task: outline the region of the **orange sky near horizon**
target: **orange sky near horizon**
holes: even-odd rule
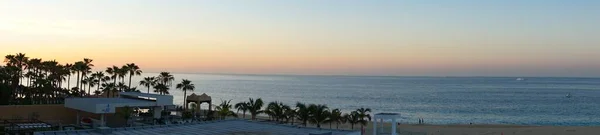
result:
[[[565,7],[560,2],[532,1],[528,2],[510,1],[476,1],[424,3],[419,1],[291,1],[287,3],[266,0],[257,2],[223,1],[109,1],[69,1],[59,0],[39,2],[24,1],[0,1],[0,56],[22,52],[31,57],[56,60],[62,63],[73,62],[86,58],[93,59],[97,71],[109,66],[134,62],[147,72],[212,73],[274,74],[361,75],[453,76],[600,76],[600,47],[599,28],[600,18],[593,14],[598,13],[592,5],[600,5],[594,2],[586,3],[581,2],[572,7]]]

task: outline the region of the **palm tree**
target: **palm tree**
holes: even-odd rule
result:
[[[371,112],[371,109],[367,108],[360,108],[355,111],[358,113],[358,117],[360,121],[359,122],[361,125],[361,129],[363,129],[363,127],[367,125],[370,120],[371,122],[371,116],[367,113]],[[365,119],[369,118],[368,119],[368,120]]]
[[[263,111],[261,109],[264,103],[261,98],[259,98],[255,100],[251,98],[249,98],[248,107],[248,113],[249,111],[251,115],[251,119],[254,120],[255,120],[257,115],[261,113],[263,113]]]
[[[353,110],[350,114],[346,114],[342,117],[344,117],[344,121],[349,123],[351,124],[351,128],[352,130],[354,129],[354,125],[360,122],[360,120],[358,116],[359,115],[358,112],[354,111]]]
[[[112,83],[106,82],[102,84],[103,90],[107,95],[107,99],[108,98],[112,96],[111,93],[112,92],[116,92],[117,90],[115,83]]]
[[[339,129],[339,125],[342,121],[343,117],[342,118],[342,113],[339,109],[336,109],[332,110],[330,115],[329,116],[328,120],[326,122],[330,124],[330,128],[332,128],[331,124],[334,123],[336,123],[336,129]]]
[[[70,72],[68,73],[67,88],[70,88],[70,83],[71,75],[74,71],[73,68],[73,64],[69,64],[69,63],[65,64],[65,67],[64,67],[66,71]]]
[[[159,83],[161,83],[166,86],[169,87],[171,86],[171,82],[175,79],[172,74],[171,74],[168,72],[161,72],[158,77]]]
[[[81,71],[83,71],[85,67],[85,63],[82,61],[78,61],[77,63],[76,61],[73,67],[75,72],[77,72],[77,76],[76,87],[80,89],[80,79]]]
[[[92,74],[93,81],[97,86],[97,90],[95,91],[99,91],[100,87],[100,85],[103,81],[103,79],[105,76],[103,72],[101,71],[97,71],[96,73]]]
[[[310,112],[309,108],[305,104],[298,102],[296,105],[297,114],[296,115],[298,120],[302,121],[302,123],[306,128],[307,124],[307,123],[310,118]]]
[[[317,128],[320,128],[321,125],[320,124],[324,123],[326,121],[330,114],[328,107],[325,105],[318,105],[313,104],[309,105],[310,118],[309,121],[312,123],[317,125]]]
[[[144,79],[139,82],[139,84],[148,88],[147,94],[148,93],[149,93],[151,87],[155,86],[157,82],[155,77],[145,77]]]
[[[230,116],[237,117],[237,113],[236,115],[231,109],[232,107],[231,103],[230,105],[231,100],[227,101],[225,100],[224,99],[220,105],[216,107],[216,112],[218,116],[222,119],[223,119]]]
[[[276,102],[270,102],[267,107],[265,111],[264,112],[269,115],[272,119],[278,122],[281,122],[284,118],[285,120],[285,108],[289,108],[289,106],[283,104],[283,103],[275,101]]]
[[[162,95],[169,94],[169,90],[168,92],[169,89],[166,85],[162,84],[158,84],[154,86],[155,91],[153,91]]]
[[[184,102],[185,108],[186,110],[187,108],[187,104],[185,104],[187,102],[186,99],[187,91],[193,91],[195,88],[194,84],[191,84],[191,81],[186,79],[183,79],[181,83],[177,84],[176,87],[177,89],[181,89],[184,93]]]
[[[121,80],[120,84],[121,82],[124,86],[125,84],[125,76],[128,74],[129,70],[127,66],[125,65],[124,65],[118,70],[117,71],[118,76]],[[126,88],[128,87],[126,86],[124,87],[120,87],[119,90],[123,91],[125,87]]]
[[[8,63],[7,64],[7,66],[13,66],[18,68],[17,72],[13,76],[13,80],[12,84],[13,88],[15,88],[20,84],[20,80],[23,75],[23,73],[22,71],[24,66],[26,66],[26,64],[29,58],[25,56],[26,55],[22,53],[18,53],[15,55],[7,55],[5,58],[4,62]]]
[[[108,76],[109,78],[104,80],[108,81],[113,80],[113,83],[112,84],[116,86],[117,83],[116,82],[117,78],[119,74],[117,73],[119,69],[119,67],[115,66],[111,66],[113,67],[106,67],[108,68],[104,71],[110,76]],[[111,95],[110,94],[111,91],[105,91],[108,92],[107,95]]]
[[[133,63],[129,63],[131,64],[126,64],[127,70],[128,68],[129,76],[129,83],[128,87],[131,88],[131,81],[133,76],[136,75],[141,75],[142,71],[143,70],[140,70],[139,66]]]
[[[294,125],[294,121],[296,118],[296,114],[297,114],[295,109],[290,108],[292,107],[286,106],[286,108],[284,108],[285,112],[286,119],[286,123],[287,121],[288,123],[291,118],[291,125]]]
[[[240,109],[243,113],[243,117],[245,120],[246,112],[247,112],[249,107],[248,108],[248,103],[246,102],[241,102],[234,105],[234,106],[237,110],[239,114]]]

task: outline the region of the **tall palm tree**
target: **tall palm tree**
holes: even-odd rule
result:
[[[309,108],[305,104],[298,102],[296,105],[297,114],[296,115],[298,120],[302,121],[302,123],[306,128],[307,124],[307,123],[310,118],[310,112]]]
[[[254,120],[255,120],[257,115],[261,113],[263,113],[263,109],[262,111],[261,109],[264,103],[262,99],[260,98],[259,98],[255,100],[251,98],[249,98],[248,107],[248,111],[251,115],[251,119]]]
[[[124,86],[125,84],[125,76],[129,73],[129,69],[127,68],[130,68],[125,65],[123,65],[118,71],[117,69],[118,76],[121,80],[120,84],[121,82]],[[123,91],[124,89],[122,88],[128,88],[126,87],[121,87],[119,90]]]
[[[96,72],[93,74],[92,75],[93,81],[97,86],[97,90],[95,91],[99,91],[100,87],[100,85],[103,81],[103,79],[105,76],[103,72],[102,71],[98,71]]]
[[[76,75],[77,79],[76,86],[79,90],[80,88],[80,76],[82,71],[85,70],[85,63],[82,61],[77,61],[79,62],[75,62],[73,66],[75,72],[77,72],[77,77]]]
[[[148,88],[147,93],[149,93],[151,87],[155,86],[157,82],[157,81],[155,77],[145,77],[144,79],[139,82],[139,84]]]
[[[79,73],[80,71],[82,75],[81,78],[82,81],[84,77],[87,77],[87,74],[91,73],[91,67],[95,66],[92,63],[93,60],[88,58],[84,58],[82,65],[80,65],[79,69]]]
[[[13,66],[18,68],[17,73],[12,77],[14,78],[12,84],[15,89],[20,83],[20,80],[23,75],[23,73],[22,71],[24,66],[26,66],[26,62],[27,62],[29,58],[24,54],[22,53],[18,53],[15,55],[7,55],[5,58],[4,62],[6,62],[8,66]]]
[[[174,79],[175,79],[173,75],[168,72],[161,72],[158,77],[159,83],[161,83],[166,86],[169,87],[171,86],[172,81],[174,81]]]
[[[312,123],[317,125],[317,128],[320,128],[322,123],[323,123],[326,121],[330,114],[328,107],[325,105],[318,105],[312,104],[310,105],[309,106],[310,117],[309,121]]]
[[[116,82],[117,78],[119,74],[118,75],[118,70],[120,70],[119,67],[115,66],[111,66],[113,67],[106,67],[108,68],[104,71],[108,74],[109,79],[104,79],[108,81],[113,80],[113,83],[112,84],[116,86],[117,83]],[[110,94],[111,91],[105,91],[108,92],[107,95],[111,95]]]
[[[131,81],[133,76],[136,75],[141,75],[142,71],[143,70],[140,70],[139,66],[134,63],[128,63],[130,64],[126,64],[127,69],[129,73],[129,84],[128,86],[131,90]]]
[[[294,121],[296,118],[296,114],[297,114],[295,109],[293,109],[289,106],[284,106],[284,110],[286,111],[284,111],[286,119],[286,122],[290,122],[288,121],[291,120],[291,125],[294,125]]]
[[[358,112],[354,111],[353,110],[350,114],[346,114],[342,117],[344,117],[344,121],[345,121],[351,124],[351,128],[352,130],[354,129],[354,125],[359,123],[360,121]]]
[[[107,98],[111,97],[111,95],[112,97],[111,92],[116,92],[117,90],[115,83],[104,82],[102,85],[103,89],[103,92],[106,93]]]
[[[248,110],[249,109],[248,104],[247,102],[241,102],[234,105],[234,106],[237,110],[239,114],[240,109],[241,110],[243,114],[243,118],[245,119],[246,113]]]
[[[187,104],[185,104],[187,101],[186,102],[187,91],[193,91],[195,88],[194,84],[192,84],[190,80],[184,79],[183,79],[181,83],[177,84],[176,87],[177,89],[181,89],[184,93],[184,102],[185,108],[186,110],[187,108]]]
[[[370,111],[371,113],[371,109],[367,108],[360,108],[355,111],[358,113],[358,117],[360,121],[359,122],[361,125],[361,129],[363,129],[363,127],[367,125],[370,120],[371,122],[371,117],[369,113]]]
[[[64,67],[66,71],[70,72],[68,73],[67,88],[70,88],[70,83],[71,75],[74,71],[73,68],[73,64],[69,64],[69,63],[65,64],[65,67]]]
[[[162,84],[158,84],[154,86],[155,91],[153,91],[162,95],[166,95],[164,94],[168,95],[169,93],[169,89],[166,85]]]
[[[330,128],[332,128],[331,124],[334,123],[336,123],[336,129],[339,129],[339,125],[342,121],[343,117],[342,116],[342,112],[338,109],[333,109],[330,114],[328,120],[326,122],[330,124]]]

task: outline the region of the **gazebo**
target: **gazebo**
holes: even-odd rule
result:
[[[186,108],[187,107],[189,103],[195,103],[197,106],[195,111],[198,112],[200,112],[200,104],[204,103],[208,103],[209,107],[208,111],[211,111],[212,109],[212,101],[211,97],[204,93],[200,95],[196,95],[195,93],[190,94],[192,95],[187,96],[185,104]]]
[[[386,120],[391,120],[391,133],[388,133],[392,135],[397,135],[396,126],[397,128],[397,119],[399,119],[401,115],[398,113],[379,113],[374,115],[373,126],[373,135],[378,135],[383,133],[384,129],[383,130],[384,125],[383,121]],[[381,126],[381,127],[378,127],[378,119],[380,120],[379,122]],[[378,132],[378,128],[380,128],[380,131],[382,132]]]

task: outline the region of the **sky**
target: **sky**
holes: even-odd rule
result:
[[[600,1],[592,0],[348,0],[132,0],[0,0],[0,54],[4,55],[22,52],[30,56],[47,60],[54,59],[61,62],[73,62],[86,58],[92,58],[98,70],[108,66],[134,62],[147,72],[170,71],[180,73],[294,74],[327,75],[453,76],[553,76],[600,77]]]

